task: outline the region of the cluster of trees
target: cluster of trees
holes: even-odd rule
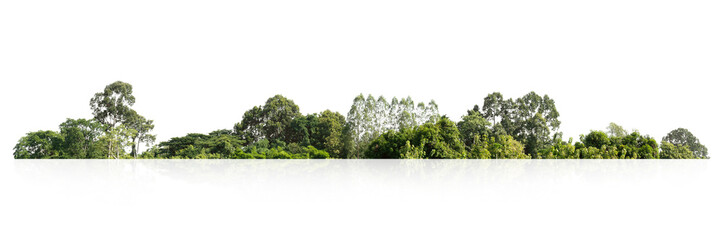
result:
[[[94,119],[68,119],[59,125],[60,131],[42,131],[30,132],[20,139],[14,148],[14,155],[15,159],[62,158],[82,159],[97,158],[130,158],[139,156],[139,147],[144,143],[148,146],[155,142],[156,136],[150,133],[154,127],[153,120],[149,120],[136,112],[132,107],[135,103],[135,98],[132,93],[132,85],[118,81],[104,87],[103,91],[95,94],[90,101],[90,107],[93,113]]]
[[[294,101],[279,95],[269,98],[264,105],[256,106],[246,111],[241,120],[230,129],[217,130],[207,134],[194,133],[162,142],[139,155],[138,150],[141,143],[152,144],[156,137],[149,133],[153,128],[153,121],[145,119],[131,108],[135,101],[130,84],[117,82],[107,86],[104,91],[96,94],[91,100],[94,119],[69,119],[60,126],[60,132],[46,131],[32,132],[21,138],[15,148],[15,158],[123,158],[131,157],[154,158],[267,158],[271,159],[314,158],[474,158],[478,159],[499,158],[544,158],[577,159],[600,158],[608,159],[629,158],[708,158],[707,150],[692,133],[682,128],[674,130],[664,137],[660,145],[652,138],[635,131],[630,132],[612,122],[606,131],[592,131],[573,143],[572,138],[563,142],[555,101],[547,95],[541,96],[533,92],[516,99],[505,99],[501,93],[496,92],[486,96],[481,108],[477,104],[457,123],[444,116],[440,116],[435,101],[415,104],[411,98],[392,98],[391,103],[383,97],[358,95],[346,116],[329,110],[303,115]]]

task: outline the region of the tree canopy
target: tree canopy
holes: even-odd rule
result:
[[[155,145],[156,137],[152,132],[155,127],[154,121],[142,116],[132,108],[136,101],[131,84],[118,81],[106,86],[103,91],[95,94],[90,101],[92,119],[68,119],[59,125],[59,131],[33,131],[20,138],[14,148],[14,158],[178,158],[193,159],[226,158],[248,159],[337,158],[425,158],[444,159],[448,158],[505,159],[545,158],[552,159],[600,159],[709,158],[707,148],[685,128],[674,129],[659,141],[634,129],[631,133],[616,123],[610,123],[605,130],[593,130],[580,136],[579,141],[563,141],[559,129],[561,124],[555,102],[551,97],[531,92],[517,99],[505,99],[501,93],[495,91],[483,98],[482,107],[475,105],[457,122],[440,115],[435,101],[415,104],[411,97],[386,99],[382,96],[377,97],[360,95],[355,97],[347,115],[329,110],[304,115],[293,101],[279,94],[267,99],[264,105],[255,106],[244,112],[241,120],[230,129],[221,129],[207,133],[193,133],[163,141]],[[140,149],[145,144],[147,150]]]

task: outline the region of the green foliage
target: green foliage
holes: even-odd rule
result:
[[[467,151],[471,151],[472,146],[476,144],[479,140],[481,138],[492,135],[489,128],[490,124],[483,116],[479,111],[472,109],[474,110],[468,111],[467,115],[462,117],[462,121],[458,122],[457,125],[461,138],[463,142],[467,147]]]
[[[668,133],[662,140],[664,142],[668,142],[677,146],[684,146],[688,148],[693,154],[697,158],[701,158],[705,159],[709,158],[706,147],[700,143],[699,139],[696,137],[685,128],[678,128]]]
[[[628,134],[627,130],[626,130],[621,126],[611,122],[607,128],[608,130],[608,135],[612,137],[616,137],[621,138],[627,136]]]
[[[217,130],[207,135],[195,133],[189,134],[183,137],[179,137],[173,138],[168,141],[160,143],[156,157],[161,158],[171,158],[175,157],[190,158],[230,158],[237,153],[237,150],[242,148],[244,142],[234,135],[231,135],[232,131],[228,130]]]
[[[493,123],[492,136],[510,135],[525,145],[525,152],[533,157],[537,157],[538,151],[550,146],[553,142],[552,133],[558,130],[561,123],[558,119],[559,114],[556,108],[554,100],[547,96],[539,96],[535,92],[531,92],[522,97],[515,100],[512,99],[504,100],[503,95],[497,92],[488,95],[485,99],[482,111],[485,118]]]
[[[153,123],[153,120],[148,120],[144,117],[138,114],[133,110],[132,113],[126,122],[127,126],[135,132],[131,137],[131,154],[133,157],[137,157],[138,153],[141,143],[146,143],[146,146],[150,146],[156,140],[156,136],[148,133],[153,130],[155,126]]]
[[[545,158],[556,159],[587,158],[606,159],[629,158],[708,158],[707,149],[694,135],[684,128],[674,130],[664,137],[661,146],[650,136],[643,136],[636,129],[631,133],[611,122],[606,131],[592,131],[573,144],[572,137],[568,142],[561,141],[559,114],[551,98],[531,92],[518,99],[506,99],[498,92],[487,95],[482,108],[476,105],[457,124],[445,116],[440,117],[435,102],[415,104],[410,97],[400,99],[394,98],[389,102],[383,97],[357,95],[346,119],[342,114],[328,110],[303,116],[294,102],[280,95],[269,98],[263,106],[257,106],[245,112],[242,121],[236,124],[232,130],[224,129],[205,134],[194,133],[164,141],[139,154],[140,145],[144,142],[148,148],[157,137],[150,133],[155,127],[153,120],[149,120],[130,108],[135,102],[130,84],[118,81],[106,86],[103,92],[96,93],[90,102],[94,119],[68,119],[59,125],[60,131],[44,131],[30,132],[20,139],[14,148],[14,158],[188,158],[201,159],[224,158],[262,159],[357,158],[479,158]]]
[[[366,98],[361,94],[355,98],[352,106],[347,116],[347,124],[344,128],[344,135],[345,151],[350,158],[362,158],[371,141],[383,133],[392,130],[410,129],[427,122],[435,122],[439,117],[437,104],[432,99],[428,104],[420,103],[415,106],[414,102],[410,97],[398,99],[395,96],[390,103],[382,96],[376,99],[371,94]]]
[[[606,145],[610,145],[610,140],[608,137],[604,132],[600,131],[591,131],[591,132],[582,139],[581,139],[585,146],[591,147],[600,148]]]
[[[14,158],[19,159],[38,159],[57,158],[61,157],[61,147],[63,143],[63,137],[55,131],[37,131],[35,132],[30,132],[20,139],[14,148]]]
[[[496,138],[491,138],[490,142],[487,148],[491,155],[491,158],[496,159],[529,159],[530,157],[524,150],[524,145],[517,141],[511,136],[507,135],[503,135]]]
[[[460,139],[460,135],[455,123],[444,116],[435,123],[429,122],[413,129],[403,129],[399,131],[392,130],[385,133],[371,142],[364,156],[372,158],[391,158],[414,157],[437,158],[464,158],[466,154],[463,144]]]
[[[663,159],[692,159],[696,157],[692,151],[690,151],[686,145],[675,145],[671,143],[665,141],[661,143],[661,147],[660,158]]]
[[[60,133],[63,137],[64,141],[62,146],[63,158],[85,159],[92,158],[104,158],[103,149],[98,143],[99,139],[103,134],[105,126],[93,119],[89,120],[85,119],[68,119],[59,125]]]
[[[264,106],[255,107],[245,112],[242,121],[234,127],[234,132],[249,144],[257,141],[263,138],[271,140],[277,140],[285,142],[293,141],[294,136],[294,132],[291,126],[292,121],[296,118],[301,116],[298,106],[291,100],[286,98],[281,95],[276,95],[267,100]]]

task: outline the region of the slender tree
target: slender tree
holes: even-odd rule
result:
[[[129,119],[134,114],[131,108],[135,102],[135,98],[132,94],[132,86],[126,82],[117,81],[106,86],[103,92],[96,93],[90,101],[90,106],[95,119],[106,126],[106,134],[112,134],[115,128]],[[112,148],[113,141],[108,141],[108,158],[111,158],[113,155],[111,150]]]

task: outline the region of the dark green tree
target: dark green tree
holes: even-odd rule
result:
[[[104,151],[99,145],[99,139],[103,134],[105,130],[105,126],[93,119],[89,120],[85,119],[68,119],[59,125],[60,133],[64,137],[63,149],[63,158],[75,158],[79,159],[90,158],[104,158]]]
[[[460,133],[461,138],[463,142],[467,148],[467,151],[471,151],[473,146],[481,140],[485,140],[486,137],[492,136],[491,132],[489,128],[491,124],[487,120],[480,112],[474,109],[469,111],[467,115],[462,117],[462,121],[457,123],[457,127]]]
[[[63,143],[63,139],[61,135],[53,131],[37,131],[35,132],[31,132],[20,139],[14,148],[14,158],[19,159],[37,159],[60,158],[62,153],[61,150]]]
[[[260,107],[255,107],[245,113],[241,123],[235,126],[235,131],[237,135],[242,136],[247,143],[253,143],[263,138],[268,139],[272,142],[275,140],[286,142],[292,141],[294,137],[294,131],[291,126],[291,122],[297,117],[302,116],[297,105],[291,100],[286,98],[281,95],[276,95],[267,100],[264,106]]]

